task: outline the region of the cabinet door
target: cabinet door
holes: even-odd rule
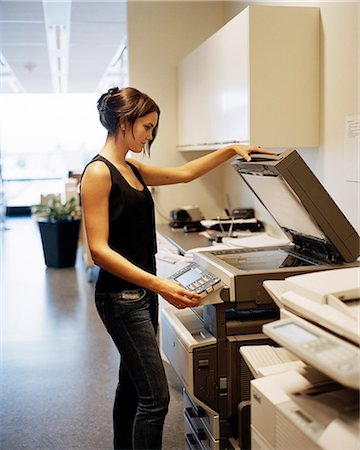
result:
[[[184,59],[178,67],[178,149],[214,149],[230,142],[240,142],[267,147],[318,146],[319,84],[319,8],[249,6]]]
[[[239,123],[247,132],[246,119],[248,115],[248,74],[247,65],[239,64],[239,47],[243,48],[248,54],[247,35],[242,27],[238,26],[242,20],[240,16],[237,21],[232,21],[220,30],[184,59],[178,66],[178,112],[179,116],[178,141],[179,146],[197,146],[203,148],[230,141],[236,141],[240,139]],[[241,115],[245,119],[241,121]]]
[[[249,141],[254,144],[271,147],[317,147],[319,143],[319,27],[320,15],[319,8],[307,7],[263,7],[255,6],[243,11],[248,18],[249,28],[249,57],[248,64],[250,73],[249,92],[250,118],[249,116],[250,130]]]

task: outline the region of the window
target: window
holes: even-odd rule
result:
[[[1,154],[0,158],[5,200],[6,206],[24,206],[38,203],[40,199],[40,194],[57,193],[63,194],[64,183],[69,171],[81,171],[86,163],[101,149],[106,137],[106,131],[99,122],[96,104],[99,94],[3,94],[1,98],[0,115]]]

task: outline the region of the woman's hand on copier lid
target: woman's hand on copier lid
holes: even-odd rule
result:
[[[231,145],[231,146],[238,155],[243,157],[246,161],[250,161],[251,159],[251,153],[257,153],[274,154],[274,153],[259,146],[258,147],[246,145],[238,144],[236,144]]]
[[[178,283],[174,281],[170,280],[161,279],[161,286],[157,290],[160,295],[167,301],[178,309],[182,309],[188,307],[194,307],[199,306],[201,296],[193,292],[189,291],[183,287]]]

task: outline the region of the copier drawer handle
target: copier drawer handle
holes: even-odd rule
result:
[[[206,413],[205,415],[205,409],[203,407],[199,406],[198,405],[196,409],[197,411],[197,416],[200,417],[205,417]]]
[[[189,433],[185,435],[185,441],[189,450],[200,450],[200,448],[196,440],[196,439],[192,433]]]
[[[185,412],[189,419],[191,419],[197,417],[205,417],[205,410],[201,407],[199,406],[194,409],[194,408],[190,406],[185,408]]]
[[[196,417],[196,415],[192,407],[186,407],[185,410],[186,416],[187,414],[188,419],[191,419]]]
[[[203,428],[197,428],[197,433],[196,431],[197,436],[200,441],[206,440],[206,434]]]

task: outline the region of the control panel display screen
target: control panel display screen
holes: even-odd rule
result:
[[[176,277],[176,281],[177,281],[184,286],[188,286],[189,284],[194,282],[201,278],[203,274],[198,272],[193,269],[190,269],[190,270]]]
[[[296,343],[301,345],[308,342],[318,339],[318,336],[293,323],[283,325],[276,327],[277,332],[284,337],[291,340]]]

